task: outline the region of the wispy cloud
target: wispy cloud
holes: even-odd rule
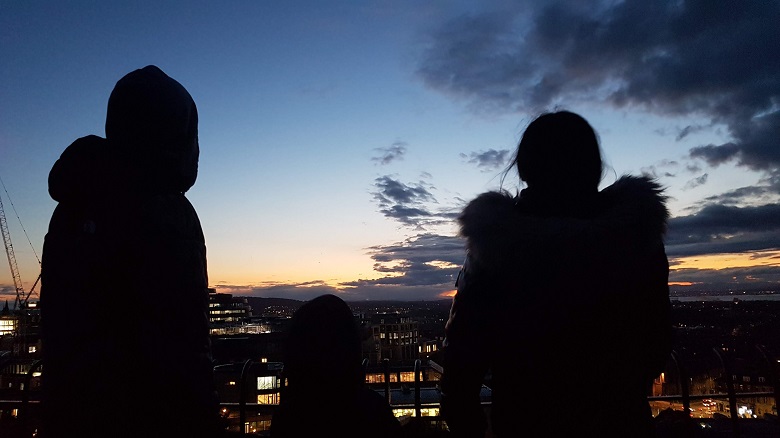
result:
[[[674,160],[665,159],[651,165],[641,168],[640,170],[642,174],[647,175],[654,178],[667,177],[674,177],[679,168],[680,163]]]
[[[706,172],[705,174],[690,180],[684,185],[683,190],[689,190],[705,184],[707,183],[709,176]]]
[[[694,208],[712,205],[741,206],[749,206],[754,207],[774,202],[778,200],[778,189],[765,184],[758,184],[758,185],[742,187],[718,194],[706,197]]]
[[[681,129],[680,129],[676,137],[676,141],[680,141],[692,134],[711,128],[711,125],[706,126],[702,125],[688,125]]]
[[[387,217],[398,221],[403,225],[416,228],[422,232],[426,226],[438,225],[453,220],[458,213],[452,209],[440,208],[432,209],[439,203],[431,191],[435,186],[424,181],[405,183],[389,175],[375,178],[373,196],[380,208],[380,212]]]
[[[488,149],[488,150],[476,152],[472,152],[468,154],[462,153],[461,152],[460,157],[470,164],[475,164],[478,168],[484,172],[494,171],[508,165],[509,158],[511,151],[503,149],[502,150]]]
[[[402,160],[406,153],[408,144],[406,142],[398,141],[389,146],[384,148],[377,148],[373,149],[379,154],[370,159],[380,165],[387,165],[393,162],[393,161]]]
[[[11,285],[0,285],[0,300],[4,300],[0,304],[1,307],[7,299],[9,302],[9,306],[12,306],[14,301],[16,297],[16,288]]]

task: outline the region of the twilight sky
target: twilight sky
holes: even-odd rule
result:
[[[603,187],[627,173],[655,175],[667,189],[672,214],[666,243],[673,290],[780,290],[780,16],[780,1],[730,2],[625,0],[584,3],[577,1],[386,1],[78,2],[0,0],[0,174],[2,199],[24,288],[28,291],[38,275],[43,240],[55,203],[47,194],[47,177],[52,164],[73,140],[91,134],[104,136],[105,104],[116,81],[130,71],[153,63],[185,86],[198,104],[201,154],[198,181],[187,194],[199,214],[207,241],[210,284],[225,293],[305,299],[334,292],[349,300],[378,299],[429,300],[450,292],[465,254],[453,219],[466,202],[481,192],[502,187],[513,192],[522,188],[511,171],[502,183],[502,174],[526,125],[540,112],[563,108],[583,114],[598,132],[607,166]],[[0,299],[15,297],[10,271],[4,259],[0,269]]]

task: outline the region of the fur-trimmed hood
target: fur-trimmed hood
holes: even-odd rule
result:
[[[566,245],[579,240],[586,244],[620,241],[633,245],[643,245],[663,238],[669,214],[666,205],[666,198],[661,187],[656,181],[644,176],[624,176],[594,196],[587,215],[574,217],[562,216],[542,216],[534,213],[534,209],[524,198],[523,193],[516,197],[504,192],[487,192],[480,195],[469,203],[458,218],[461,236],[467,238],[467,246],[472,258],[489,263],[503,263],[504,259],[519,251],[557,243]]]

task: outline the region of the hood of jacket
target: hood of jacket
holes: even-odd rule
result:
[[[108,102],[105,139],[97,136],[89,136],[78,139],[65,150],[52,169],[49,176],[49,193],[57,201],[85,199],[97,195],[121,192],[150,193],[185,192],[194,184],[197,177],[199,152],[197,109],[193,99],[184,87],[155,66],[148,66],[129,73],[116,83]]]
[[[587,216],[540,215],[538,209],[528,205],[522,193],[518,196],[512,196],[505,192],[487,192],[480,195],[469,203],[458,218],[461,236],[467,238],[467,248],[472,257],[487,263],[500,264],[517,252],[557,244],[570,248],[574,247],[572,243],[582,239],[584,245],[621,241],[633,245],[645,245],[663,238],[669,214],[666,205],[666,198],[660,185],[652,179],[642,176],[623,176],[614,183],[596,194],[591,201],[595,205],[589,206]]]
[[[82,202],[118,193],[127,192],[131,186],[129,173],[127,167],[122,166],[115,149],[110,147],[107,140],[94,135],[90,135],[78,139],[66,148],[54,165],[49,173],[48,182],[50,196],[57,202]]]

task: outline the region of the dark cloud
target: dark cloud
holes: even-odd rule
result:
[[[483,171],[487,172],[499,169],[507,165],[511,151],[505,149],[501,150],[488,149],[487,151],[473,152],[468,154],[462,153],[459,155],[470,164],[474,164]]]
[[[375,189],[372,193],[380,208],[380,212],[387,217],[398,221],[404,225],[417,228],[423,230],[428,226],[440,225],[451,221],[458,215],[454,208],[443,208],[431,209],[432,205],[438,204],[437,200],[430,190],[434,188],[431,184],[422,181],[415,183],[404,183],[388,175],[386,175],[375,179],[374,184]]]
[[[709,196],[703,199],[701,204],[704,206],[711,205],[722,205],[733,206],[749,204],[762,204],[771,200],[777,192],[777,190],[768,186],[762,185],[751,186],[743,187],[728,191],[717,195]]]
[[[670,282],[692,283],[688,286],[673,285],[669,287],[673,293],[683,292],[725,292],[732,291],[739,292],[772,291],[780,292],[780,266],[755,266],[757,267],[714,269],[679,269],[670,271]]]
[[[721,205],[708,205],[695,214],[670,219],[666,242],[667,254],[674,256],[694,255],[712,253],[729,253],[760,250],[765,249],[780,248],[780,204],[769,204],[753,207],[741,207]]]
[[[422,234],[407,239],[396,244],[376,246],[369,248],[369,254],[375,262],[374,271],[386,275],[375,279],[359,279],[352,282],[344,283],[343,286],[363,289],[394,288],[401,290],[406,287],[413,288],[420,290],[427,288],[434,290],[437,294],[454,289],[454,282],[460,267],[465,258],[465,249],[464,242],[460,237],[446,236],[434,234]]]
[[[690,157],[704,159],[711,167],[716,167],[723,163],[731,161],[735,157],[740,154],[740,147],[736,144],[730,143],[719,145],[706,145],[694,147],[690,151]]]
[[[427,233],[414,236],[396,244],[375,246],[369,248],[369,254],[374,261],[381,263],[403,260],[412,265],[418,266],[435,261],[442,261],[456,265],[460,265],[464,261],[465,255],[465,242],[461,237],[447,236]]]
[[[375,179],[375,186],[378,190],[374,194],[382,206],[398,204],[398,205],[417,204],[428,201],[435,202],[435,198],[428,189],[431,186],[422,182],[418,183],[405,184],[396,179],[386,175]]]
[[[381,165],[387,165],[394,161],[403,159],[407,149],[407,143],[398,141],[394,143],[390,146],[385,148],[377,148],[373,150],[378,151],[379,156],[372,157],[371,160],[376,162]]]
[[[619,2],[584,3],[568,1],[543,2],[529,10],[515,11],[507,10],[461,16],[448,22],[431,34],[419,60],[417,72],[428,87],[465,99],[482,110],[536,112],[548,109],[565,102],[568,106],[583,100],[621,107],[633,107],[668,116],[694,116],[709,119],[709,124],[725,126],[731,139],[728,143],[693,148],[690,155],[716,165],[730,160],[755,171],[772,171],[780,168],[780,66],[780,28],[777,24],[780,8],[779,1],[739,2],[712,2],[704,0],[661,1],[627,0]],[[693,126],[681,129],[678,138],[682,139],[700,127]]]
[[[4,305],[5,301],[9,301],[9,306],[13,306],[13,304],[16,298],[16,290],[15,286],[7,285],[0,285],[0,300],[3,300],[3,302],[0,302],[0,306]]]
[[[435,216],[424,205],[428,202],[436,203],[436,199],[429,190],[431,186],[423,182],[406,184],[389,176],[383,176],[375,179],[373,196],[378,203],[381,211],[385,216],[399,221],[404,225],[417,226]]]

